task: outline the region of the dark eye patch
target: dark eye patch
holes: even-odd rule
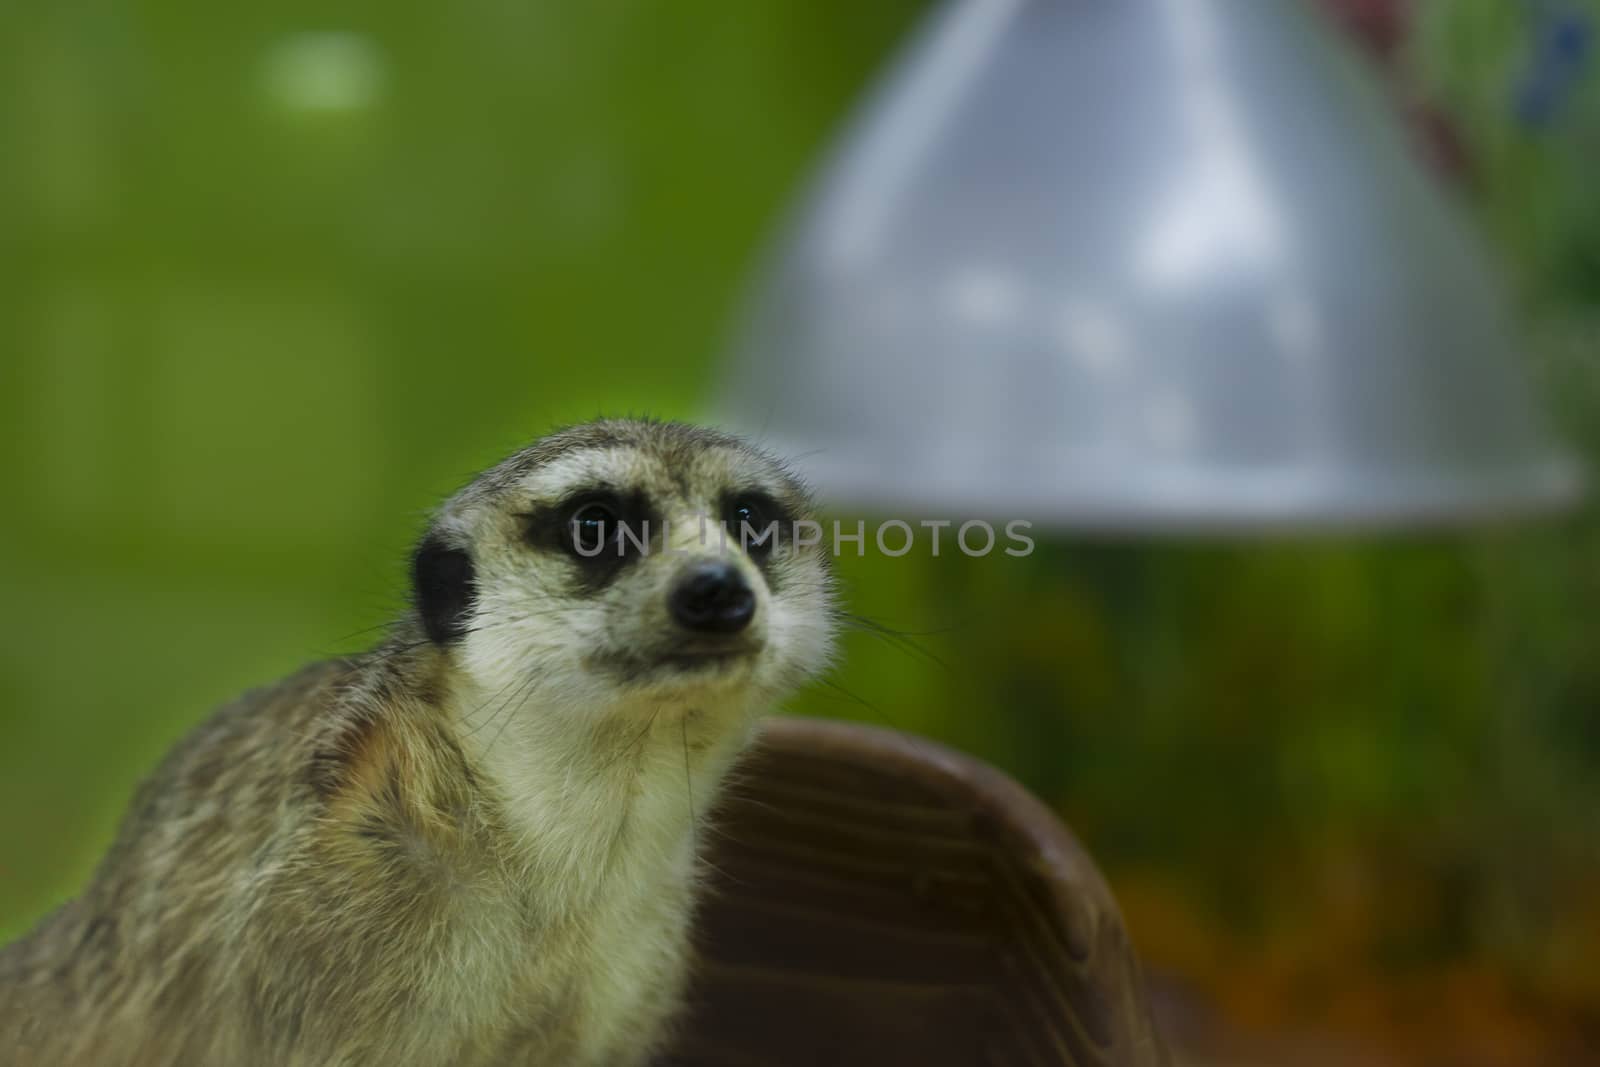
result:
[[[771,494],[761,489],[749,489],[725,493],[721,502],[721,520],[727,530],[730,542],[738,542],[758,564],[764,564],[779,546],[792,540],[794,516],[791,510]]]
[[[606,487],[595,487],[571,492],[556,503],[538,505],[521,514],[525,542],[537,550],[561,555],[571,562],[577,587],[584,592],[597,592],[611,582],[620,571],[642,555],[637,545],[644,543],[648,552],[649,539],[656,536],[659,525],[644,493],[638,491],[622,492]],[[605,539],[594,552],[599,536]]]

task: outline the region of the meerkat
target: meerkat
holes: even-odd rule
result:
[[[639,1065],[662,1046],[686,981],[696,889],[696,833],[762,713],[827,664],[833,642],[833,582],[826,554],[792,535],[812,506],[807,492],[779,461],[729,435],[681,424],[611,419],[556,432],[486,471],[443,505],[412,554],[412,605],[371,652],[311,667],[221,708],[176,747],[138,791],[118,835],[86,890],[0,954],[0,1062],[36,1067]]]

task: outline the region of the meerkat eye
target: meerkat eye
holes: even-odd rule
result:
[[[778,538],[778,509],[761,494],[742,494],[730,498],[725,508],[724,521],[745,550],[754,557],[762,557],[770,554],[776,545]]]
[[[574,510],[569,520],[570,545],[578,555],[589,558],[597,557],[604,549],[608,539],[616,534],[618,519],[615,511],[605,504],[590,502]]]
[[[736,502],[734,509],[734,518],[742,523],[747,523],[753,527],[761,526],[764,516],[764,512],[759,503],[751,500]]]

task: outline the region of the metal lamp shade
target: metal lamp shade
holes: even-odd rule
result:
[[[1065,526],[1152,528],[1413,522],[1493,516],[1559,505],[1578,491],[1576,466],[1548,438],[1527,383],[1502,289],[1476,236],[1416,158],[1375,79],[1301,3],[1284,0],[953,0],[920,34],[839,145],[759,280],[735,347],[719,415],[792,455],[835,504],[1020,515]]]

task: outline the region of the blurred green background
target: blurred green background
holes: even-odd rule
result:
[[[464,0],[447,8],[284,2],[247,6],[66,0],[0,8],[0,492],[0,940],[16,934],[83,883],[137,779],[215,703],[315,657],[362,647],[403,602],[403,558],[428,508],[476,469],[555,424],[609,412],[694,417],[709,394],[729,313],[764,236],[840,118],[925,5],[914,0],[768,2]],[[1026,560],[844,560],[853,609],[913,634],[904,642],[852,635],[835,682],[802,695],[794,710],[864,719],[939,736],[1007,767],[1061,810],[1111,875],[1176,1032],[1204,1046],[1217,1030],[1354,1035],[1367,1062],[1573,1063],[1600,1039],[1600,510],[1543,525],[1376,541],[1161,543],[1058,540]],[[1328,4],[1368,19],[1411,11],[1388,73],[1399,103],[1425,101],[1453,128],[1462,185],[1503,249],[1530,320],[1529,358],[1574,443],[1600,461],[1600,83],[1591,54],[1600,1],[1425,0]]]

